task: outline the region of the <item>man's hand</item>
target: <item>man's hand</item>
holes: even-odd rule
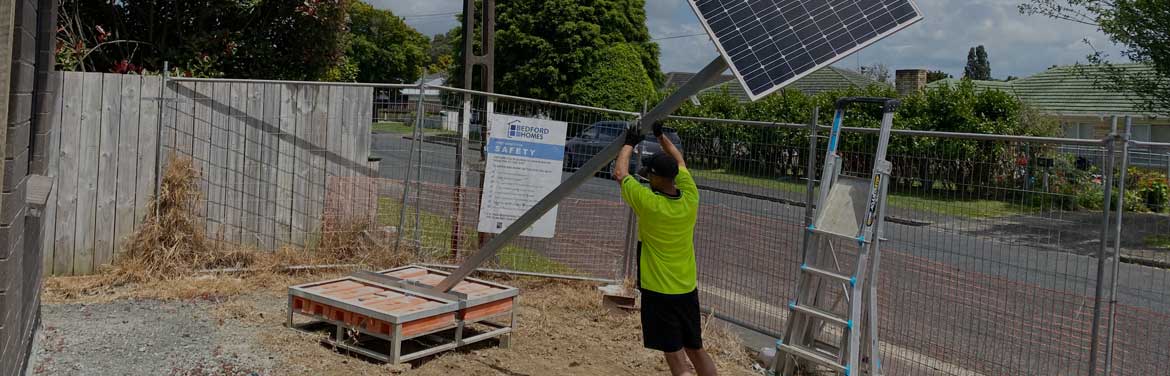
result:
[[[643,141],[644,137],[639,128],[636,124],[633,124],[626,129],[625,138],[625,145],[629,146],[634,147]]]
[[[663,128],[662,122],[658,122],[653,125],[653,133],[656,138],[661,137],[662,137],[664,133]]]

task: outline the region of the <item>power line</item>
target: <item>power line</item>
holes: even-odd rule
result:
[[[651,39],[651,41],[656,41],[674,39],[693,37],[700,36],[705,36],[708,34],[704,33],[697,33],[693,34],[677,35],[658,38]]]
[[[411,15],[399,16],[405,18],[421,18],[425,17],[444,16],[461,14],[463,11],[454,11],[452,12],[437,13],[427,14],[423,14]]]

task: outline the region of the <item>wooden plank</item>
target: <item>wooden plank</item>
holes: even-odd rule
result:
[[[215,218],[208,221],[208,225],[214,224],[214,231],[207,232],[216,239],[231,240],[229,232],[234,224],[228,196],[229,184],[229,178],[233,175],[228,156],[232,147],[230,143],[230,135],[235,127],[235,115],[232,105],[235,94],[233,90],[235,84],[227,82],[216,82],[213,90],[212,107],[211,142],[208,146],[207,218]]]
[[[195,117],[195,111],[198,100],[197,97],[197,91],[198,85],[193,82],[178,82],[173,84],[175,89],[172,95],[174,98],[173,104],[175,120],[175,126],[173,127],[175,134],[175,150],[178,155],[186,157],[194,157],[193,148],[194,141]]]
[[[241,133],[244,127],[243,123],[246,107],[246,93],[248,84],[244,83],[230,83],[229,121],[226,128],[225,152],[222,169],[223,179],[223,193],[222,197],[225,228],[225,239],[233,243],[238,243],[239,239],[240,217],[240,180],[242,172],[240,153],[242,146]]]
[[[80,134],[80,143],[78,153],[77,207],[73,273],[77,275],[89,274],[94,271],[96,218],[97,206],[99,143],[101,132],[103,84],[103,74],[91,73],[84,76],[84,93],[82,99]]]
[[[301,85],[296,87],[296,93],[294,101],[294,113],[296,118],[294,160],[293,170],[295,175],[293,183],[292,238],[293,244],[304,245],[305,234],[308,230],[308,190],[310,175],[310,161],[308,140],[312,121],[311,115],[313,102],[316,98],[317,87],[310,85]]]
[[[336,226],[339,220],[344,217],[340,210],[344,199],[337,194],[341,183],[337,178],[341,175],[340,170],[344,167],[333,153],[339,149],[342,138],[339,131],[343,128],[346,110],[344,99],[346,88],[342,87],[327,87],[329,91],[329,103],[327,121],[328,134],[326,136],[326,146],[329,157],[326,161],[326,193],[323,199],[325,204],[322,217],[329,226]],[[332,231],[336,228],[323,228],[322,231]]]
[[[310,159],[309,210],[309,228],[312,233],[319,233],[321,229],[321,221],[324,211],[326,168],[326,154],[329,153],[327,136],[329,132],[327,117],[328,117],[328,104],[330,91],[334,88],[326,86],[318,86],[316,99],[312,114],[312,119],[310,131]]]
[[[63,104],[64,92],[64,74],[57,72],[51,75],[49,79],[57,82],[58,96],[49,122],[51,128],[48,143],[44,152],[47,158],[47,164],[46,171],[47,175],[55,179],[55,183],[59,185],[61,148],[61,126],[64,109]],[[44,209],[41,224],[41,230],[42,272],[44,276],[54,275],[54,252],[57,210],[57,189],[53,189],[50,194],[49,199]]]
[[[209,204],[217,199],[210,190],[211,163],[210,158],[210,144],[212,132],[213,114],[212,108],[216,86],[221,85],[207,82],[197,82],[195,86],[192,135],[191,154],[198,178],[198,185],[205,198],[194,206],[196,215],[207,218],[208,230],[208,236],[216,236],[218,227],[211,225],[219,222],[219,217],[212,215]]]
[[[117,169],[115,195],[115,214],[113,218],[114,230],[113,236],[114,242],[114,260],[121,253],[123,241],[133,234],[135,221],[136,185],[138,175],[140,171],[138,163],[138,155],[146,150],[139,150],[139,129],[141,117],[141,102],[142,77],[138,75],[122,75],[121,94],[120,122],[118,126],[118,142],[116,152],[116,161]]]
[[[293,170],[295,163],[295,144],[294,140],[296,125],[293,105],[296,92],[296,86],[289,84],[279,86],[280,107],[279,114],[279,134],[277,135],[278,147],[277,153],[278,169],[276,189],[276,209],[274,217],[277,229],[274,233],[278,236],[279,245],[291,242],[292,212],[293,205],[292,188],[294,184]]]
[[[371,131],[371,127],[373,112],[373,88],[362,87],[357,99],[359,101],[361,110],[359,111],[360,115],[355,132],[358,136],[357,149],[355,155],[360,166],[364,167],[370,155],[370,146],[372,138]],[[363,168],[359,167],[358,172],[364,172]]]
[[[356,98],[359,88],[350,87],[345,90],[344,98],[346,111],[340,133],[342,141],[338,143],[337,153],[345,160],[341,163],[343,167],[339,174],[342,182],[337,193],[343,200],[340,206],[346,224],[356,219],[355,192],[354,170],[355,162],[354,154],[356,141],[354,131],[356,122],[359,117],[359,104]]]
[[[81,124],[85,74],[78,72],[64,72],[60,100],[62,105],[61,124],[59,129],[61,133],[60,164],[58,168],[57,181],[57,217],[53,248],[53,275],[73,275],[74,253],[76,248],[75,231],[77,223],[78,195],[78,175]]]
[[[160,163],[164,163],[171,154],[173,150],[176,150],[177,110],[178,105],[176,95],[176,83],[172,82],[167,82],[160,93],[152,95],[162,95],[158,102],[159,110],[158,116],[162,117],[158,132],[158,139],[160,150]],[[165,85],[159,76],[158,81],[160,86]]]
[[[347,108],[346,109],[344,101],[346,92],[346,88],[342,87],[329,87],[329,98],[327,122],[328,131],[330,136],[336,135],[338,130],[342,128]],[[340,170],[343,166],[337,158],[329,158],[327,161],[327,174],[331,176],[340,176]],[[327,143],[329,151],[337,150],[343,137],[327,137]]]
[[[278,173],[277,162],[279,147],[280,111],[281,87],[274,84],[265,84],[264,89],[264,94],[262,126],[260,134],[263,153],[261,165],[261,214],[258,232],[262,235],[263,247],[270,250],[275,249],[276,230],[275,223],[277,191],[277,185],[276,178]]]
[[[113,259],[114,233],[114,224],[117,189],[119,136],[121,91],[122,74],[104,74],[103,85],[100,126],[97,180],[97,198],[96,203],[94,264],[95,268],[111,263]]]
[[[242,243],[255,246],[260,245],[259,228],[261,213],[260,177],[262,173],[261,163],[263,159],[263,151],[261,143],[263,122],[264,90],[264,84],[252,84],[248,85],[247,108],[243,138],[244,143],[242,156],[244,172],[242,176],[242,196],[243,212],[242,229],[244,229]]]
[[[159,99],[160,92],[161,78],[157,76],[145,76],[142,80],[139,125],[138,129],[137,178],[135,189],[134,216],[134,229],[138,228],[146,217],[149,201],[154,194],[156,182],[156,153],[159,147],[160,135],[158,124],[160,112],[164,105]],[[165,153],[160,155],[165,158]]]

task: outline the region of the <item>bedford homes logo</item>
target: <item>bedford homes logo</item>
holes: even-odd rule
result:
[[[551,132],[548,128],[533,126],[523,125],[520,120],[515,120],[508,123],[509,125],[508,138],[521,138],[537,140],[542,140]]]

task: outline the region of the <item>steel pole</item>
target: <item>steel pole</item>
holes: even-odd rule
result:
[[[1121,259],[1121,250],[1122,222],[1124,210],[1124,198],[1126,186],[1127,171],[1129,162],[1129,144],[1132,128],[1132,117],[1127,116],[1125,122],[1125,130],[1121,138],[1122,146],[1121,151],[1122,157],[1118,193],[1119,198],[1114,232],[1114,250],[1112,263],[1112,271],[1109,296],[1109,316],[1107,324],[1104,375],[1109,376],[1111,372],[1113,356],[1117,298],[1117,291]]]
[[[624,139],[619,137],[593,157],[571,176],[539,201],[502,232],[483,245],[477,253],[463,262],[460,266],[433,289],[440,292],[447,292],[468,275],[483,262],[526,229],[566,197],[572,193],[617,156],[624,143]],[[678,108],[691,96],[706,88],[728,68],[726,63],[720,55],[710,63],[680,88],[669,96],[639,120],[638,127],[643,134],[650,129],[654,123],[663,119]]]
[[[1102,299],[1104,295],[1104,287],[1106,260],[1108,256],[1108,240],[1112,198],[1112,184],[1117,118],[1113,116],[1111,133],[1105,142],[1106,150],[1106,155],[1103,159],[1103,205],[1102,222],[1100,234],[1100,245],[1097,256],[1098,260],[1096,278],[1093,313],[1091,325],[1089,364],[1089,376],[1097,375],[1097,358],[1099,338],[1099,329],[1102,312]]]

